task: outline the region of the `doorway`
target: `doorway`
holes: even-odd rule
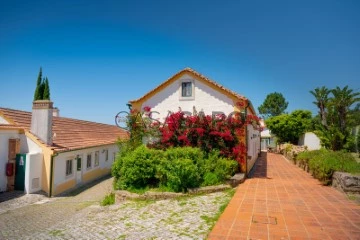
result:
[[[76,160],[77,165],[76,172],[76,183],[79,184],[82,182],[82,157],[81,155],[77,155]]]

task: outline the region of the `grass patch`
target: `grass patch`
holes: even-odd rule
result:
[[[49,232],[50,235],[55,237],[56,236],[61,236],[59,237],[66,235],[62,232],[65,230],[61,230],[57,229],[58,230],[53,230]]]
[[[111,205],[115,203],[115,193],[111,193],[107,194],[101,202],[100,205],[103,206]]]

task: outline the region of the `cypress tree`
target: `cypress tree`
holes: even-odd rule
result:
[[[50,90],[48,78],[46,76],[45,80],[44,85],[43,100],[50,100]]]
[[[39,99],[37,100],[43,100],[44,91],[45,85],[45,78],[43,78],[39,87]]]
[[[41,91],[40,90],[42,82],[42,69],[40,66],[39,75],[38,73],[37,83],[34,95],[34,101],[39,100],[43,99],[42,98],[42,94],[43,95]]]

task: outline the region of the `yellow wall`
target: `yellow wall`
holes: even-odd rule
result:
[[[53,191],[53,195],[57,195],[67,190],[74,188],[76,185],[76,180],[74,179],[72,179],[68,181],[58,185]]]
[[[42,176],[42,184],[41,182],[42,190],[45,191],[49,196],[50,190],[51,161],[51,157],[54,153],[54,151],[47,147],[38,140],[35,136],[28,132],[25,132],[25,135],[33,141],[40,147],[41,147],[43,153],[43,157]]]
[[[82,175],[82,181],[83,183],[88,182],[92,180],[96,179],[102,176],[104,176],[110,173],[111,170],[108,168],[100,168],[87,172],[86,173]]]

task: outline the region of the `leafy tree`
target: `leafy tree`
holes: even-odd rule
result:
[[[272,134],[275,134],[278,139],[278,142],[282,143],[285,142],[289,142],[295,144],[297,144],[299,137],[304,133],[311,127],[312,119],[312,115],[310,111],[304,110],[296,110],[289,114],[284,114],[277,116],[271,117],[266,120],[266,126],[271,130]]]
[[[346,86],[342,89],[338,87],[337,87],[331,91],[334,97],[331,100],[331,104],[334,108],[338,115],[339,121],[339,126],[342,133],[345,133],[346,129],[347,116],[350,108],[353,104],[359,101],[360,101],[360,93],[358,92],[353,92],[353,90],[352,89],[348,89],[348,86]]]
[[[46,100],[50,100],[50,90],[48,78],[47,77],[45,78],[44,87],[43,98],[41,99]]]
[[[321,121],[321,123],[325,126],[327,126],[326,117],[326,107],[328,104],[329,100],[328,96],[331,91],[324,86],[320,88],[315,88],[315,90],[309,92],[315,97],[316,101],[312,102],[319,108],[319,113]]]
[[[40,68],[37,80],[36,87],[34,95],[34,101],[39,100],[43,99],[42,98],[41,86],[42,82],[42,69],[40,66]]]
[[[259,113],[265,118],[277,116],[284,113],[288,105],[288,103],[285,99],[281,93],[274,92],[267,95],[266,99],[264,100],[263,104],[258,107]]]
[[[355,107],[353,110],[350,109],[353,104],[360,101],[360,93],[352,90],[346,86],[343,88],[337,87],[334,89],[329,90],[325,87],[315,89],[315,91],[310,91],[315,97],[317,101],[313,102],[318,106],[321,123],[316,125],[316,133],[319,137],[323,146],[333,150],[352,149],[355,143],[355,139],[351,133],[351,128],[359,124],[359,117],[360,119],[359,110],[360,106]]]

